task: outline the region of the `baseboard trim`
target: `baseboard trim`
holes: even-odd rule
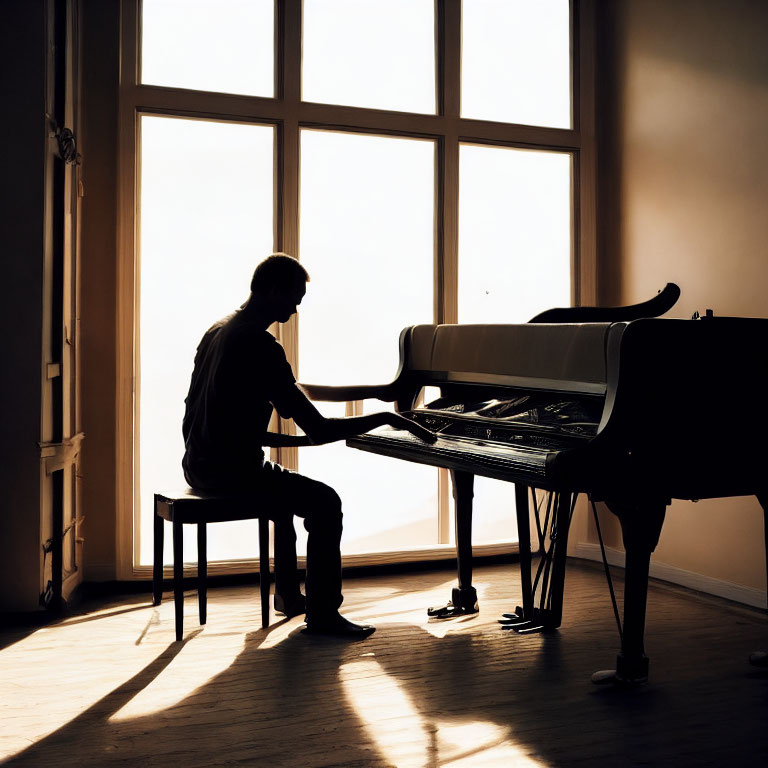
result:
[[[445,544],[427,548],[413,548],[392,552],[342,555],[342,566],[344,571],[371,568],[427,563],[456,560],[456,550],[454,545]],[[216,561],[208,563],[208,573],[210,577],[259,572],[259,558],[231,561]],[[501,542],[495,543],[473,545],[473,554],[474,558],[512,556],[519,554],[519,546],[517,542]],[[134,565],[131,575],[120,581],[146,580],[152,578],[152,565]],[[184,566],[184,577],[196,577],[197,564],[186,562]],[[171,565],[164,565],[164,579],[172,578],[173,570]],[[297,559],[299,569],[305,569],[305,557],[300,555]],[[270,569],[274,571],[274,559],[270,556]]]
[[[691,589],[753,607],[765,609],[767,596],[766,591],[747,587],[682,569],[660,562],[655,562],[652,558],[649,575],[653,578],[668,582]],[[602,560],[599,544],[582,543],[574,546],[572,552],[574,557],[601,562]],[[621,550],[606,547],[606,557],[610,565],[623,568],[625,564],[625,553]]]

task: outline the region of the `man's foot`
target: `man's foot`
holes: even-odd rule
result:
[[[352,639],[363,639],[369,636],[375,631],[375,627],[371,625],[365,625],[355,624],[337,613],[330,616],[317,619],[308,618],[306,627],[301,631],[307,634],[341,637]]]
[[[304,614],[306,611],[306,598],[300,591],[297,595],[290,598],[285,598],[278,594],[274,595],[273,601],[275,613],[282,614],[289,618]]]

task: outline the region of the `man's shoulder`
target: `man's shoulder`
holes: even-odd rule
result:
[[[236,322],[240,313],[234,312],[217,321],[209,328],[208,333],[217,333],[225,329],[229,329],[236,326]]]
[[[201,339],[200,346],[210,343],[215,337],[219,336],[220,332],[229,325],[235,314],[233,314],[219,320],[211,325],[204,333]]]

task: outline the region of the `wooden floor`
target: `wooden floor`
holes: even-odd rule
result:
[[[482,613],[472,618],[428,622],[425,607],[445,601],[455,578],[450,570],[345,581],[345,612],[350,618],[375,621],[379,630],[367,641],[354,643],[304,636],[298,618],[260,630],[257,586],[220,588],[211,591],[207,627],[198,628],[194,592],[187,597],[185,640],[175,643],[171,599],[154,609],[145,596],[120,599],[42,629],[0,631],[0,757],[10,766],[291,766],[312,768],[318,766],[755,766],[768,765],[768,673],[748,667],[748,651],[768,647],[768,620],[759,612],[655,583],[650,590],[646,648],[651,659],[651,682],[637,689],[596,688],[588,680],[593,670],[613,666],[618,640],[606,585],[600,569],[577,561],[568,564],[564,626],[549,635],[521,636],[500,629],[496,617],[516,604],[519,580],[513,565],[480,567],[475,573]]]

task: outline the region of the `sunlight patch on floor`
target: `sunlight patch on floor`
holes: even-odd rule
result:
[[[478,631],[479,627],[477,614],[471,614],[469,615],[446,619],[434,619],[426,620],[419,626],[425,631],[434,637],[440,639],[452,635]]]
[[[472,722],[428,718],[421,713],[400,683],[385,672],[372,653],[365,653],[358,660],[343,665],[340,669],[340,679],[345,696],[364,726],[368,736],[385,760],[401,768],[428,766],[446,766],[491,768],[517,766],[524,768],[545,768],[546,764],[527,754],[511,737],[509,728],[494,723],[478,721]]]
[[[186,699],[228,668],[243,650],[245,642],[245,633],[208,634],[204,631],[184,646],[178,655],[164,668],[162,672],[120,709],[109,718],[110,723],[150,715],[170,708]]]
[[[509,729],[492,723],[479,721],[469,722],[457,722],[438,720],[434,725],[437,736],[437,765],[455,768],[500,768],[505,767],[534,768],[544,768],[548,764],[529,755],[510,738]]]
[[[303,626],[304,622],[303,616],[299,617],[295,617],[289,620],[283,620],[281,624],[272,625],[268,627],[266,636],[258,643],[258,648],[264,650],[276,647]]]
[[[71,721],[112,692],[147,666],[168,646],[157,629],[160,624],[173,627],[173,605],[156,607],[140,606],[135,609],[106,609],[87,616],[74,616],[58,624],[40,629],[0,651],[0,759],[10,756],[42,739]],[[107,636],[127,638],[118,644],[100,644],[98,638]]]

